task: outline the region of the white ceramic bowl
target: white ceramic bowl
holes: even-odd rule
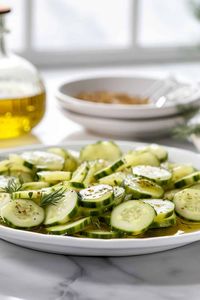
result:
[[[148,238],[144,239],[140,238],[132,239],[114,239],[108,240],[84,238],[79,238],[67,236],[58,236],[48,235],[22,230],[18,230],[0,225],[0,238],[15,244],[25,247],[42,251],[72,255],[103,256],[118,256],[137,255],[158,252],[179,247],[200,240],[200,231],[193,232],[179,235],[158,237]],[[172,162],[189,163],[200,169],[200,158],[199,154],[176,148],[166,147],[169,152],[169,158]],[[95,141],[78,141],[76,142],[70,142],[59,146],[77,151],[87,144]],[[144,146],[144,144],[127,142],[117,142],[122,149],[125,152],[136,147]],[[29,150],[34,149],[45,149],[45,146],[31,146],[33,147],[28,147]],[[9,151],[0,151],[1,155],[5,155],[11,152],[16,152],[16,149]],[[27,147],[21,149],[23,152]]]
[[[152,104],[144,105],[131,105],[111,104],[95,103],[88,101],[77,99],[75,96],[79,93],[85,91],[91,92],[92,91],[105,91],[124,92],[131,95],[140,95],[150,87],[156,81],[160,80],[156,78],[134,77],[98,77],[76,80],[64,83],[57,89],[56,96],[59,103],[62,107],[77,113],[88,114],[86,115],[111,118],[130,119],[142,119],[172,116],[178,113],[176,105],[172,103],[166,104],[166,106],[159,108]],[[200,98],[196,99],[191,98],[189,102],[193,105],[199,102]]]
[[[60,110],[65,114],[67,118],[81,125],[90,131],[102,135],[109,137],[113,137],[122,139],[127,138],[131,138],[136,137],[134,138],[153,137],[162,136],[170,133],[175,126],[179,125],[184,124],[184,119],[180,116],[176,116],[156,119],[140,120],[133,120],[127,119],[127,120],[107,118],[100,118],[88,115],[83,114],[79,114],[65,109]]]

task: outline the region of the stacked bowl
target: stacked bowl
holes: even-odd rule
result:
[[[62,84],[58,89],[56,95],[61,111],[70,119],[86,128],[90,131],[106,136],[110,136],[118,138],[127,138],[136,137],[136,138],[160,136],[170,134],[175,127],[184,123],[185,119],[183,114],[183,110],[178,109],[180,106],[174,101],[168,101],[162,106],[157,106],[155,102],[151,101],[146,104],[124,104],[93,102],[86,99],[80,99],[76,96],[83,92],[92,93],[103,91],[107,91],[117,93],[125,93],[128,95],[136,95],[142,98],[154,86],[160,82],[162,86],[163,79],[139,77],[119,77],[110,76],[106,77],[98,77],[78,79]],[[192,107],[198,107],[200,102],[200,95],[196,93],[195,95],[187,96],[187,101],[183,101],[182,105],[188,104]]]

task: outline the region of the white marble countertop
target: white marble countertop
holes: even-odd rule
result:
[[[177,249],[155,254],[141,256],[104,258],[98,257],[78,257],[50,254],[31,250],[16,246],[1,240],[0,245],[0,300],[100,300],[104,299],[115,300],[127,299],[170,300],[200,300],[200,267],[199,256],[200,242]],[[46,80],[49,93],[48,108],[48,113],[42,123],[34,130],[32,135],[20,140],[3,142],[0,143],[0,148],[8,147],[31,143],[42,143],[46,144],[62,142],[71,139],[96,138],[92,135],[89,135],[79,126],[61,116],[55,105],[55,100],[52,96],[53,90],[59,82],[76,73],[90,72],[87,70],[63,71],[44,71],[43,75]],[[196,78],[200,68],[199,63],[189,65],[170,65],[161,67],[165,72],[179,72],[191,78]],[[161,68],[157,67],[120,68],[121,73],[153,73],[160,72]],[[194,150],[194,146],[187,142],[179,142],[167,138],[153,141],[169,145],[173,145]],[[51,122],[52,115],[58,115],[58,124],[56,129],[52,127]]]

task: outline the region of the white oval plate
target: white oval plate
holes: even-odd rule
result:
[[[106,240],[60,236],[54,236],[14,229],[12,228],[1,226],[0,227],[0,238],[15,244],[29,248],[48,252],[57,253],[77,255],[98,256],[120,256],[137,255],[158,252],[179,247],[196,241],[200,240],[200,231],[173,236],[158,237],[141,239],[142,238],[130,239],[120,239]],[[175,148],[167,147],[169,153],[169,157],[171,161],[183,163],[192,163],[195,167],[200,168],[200,155],[192,152]],[[83,146],[94,141],[79,142],[69,142],[61,146],[77,151]],[[126,151],[135,147],[143,146],[145,144],[132,142],[123,142],[119,141],[118,143],[122,150]],[[28,147],[29,149],[46,148],[42,146],[36,147]],[[6,151],[1,151],[0,154],[6,155]],[[27,148],[20,148],[21,151],[27,149]],[[11,150],[9,153],[17,151]]]
[[[72,111],[78,113],[86,114],[92,116],[105,117],[123,119],[140,119],[161,117],[165,117],[177,114],[178,113],[176,105],[172,103],[166,104],[166,106],[160,108],[156,107],[152,104],[146,105],[130,105],[110,104],[96,103],[80,100],[75,97],[78,93],[85,91],[110,91],[126,93],[132,95],[140,95],[151,87],[154,82],[160,80],[157,78],[135,77],[123,77],[109,76],[107,77],[96,77],[83,79],[79,79],[64,83],[65,84],[60,85],[56,93],[56,96],[60,105],[64,108]],[[196,99],[191,98],[189,102],[192,105],[198,103],[200,99],[194,98]]]
[[[158,119],[138,120],[133,120],[127,119],[127,120],[107,118],[102,118],[94,117],[87,115],[83,114],[79,114],[65,109],[60,110],[65,114],[67,118],[81,125],[92,132],[98,133],[98,134],[106,136],[111,136],[119,139],[130,138],[155,137],[162,136],[168,134],[178,125],[184,124],[185,121],[183,117],[179,116],[167,117]]]

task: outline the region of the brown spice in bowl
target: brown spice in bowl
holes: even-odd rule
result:
[[[104,91],[99,91],[95,92],[82,92],[77,95],[76,94],[76,98],[83,100],[89,101],[97,103],[117,104],[123,104],[136,105],[140,105],[149,104],[149,102],[150,102],[148,98],[142,98],[138,96],[131,96],[125,93],[110,92]]]

